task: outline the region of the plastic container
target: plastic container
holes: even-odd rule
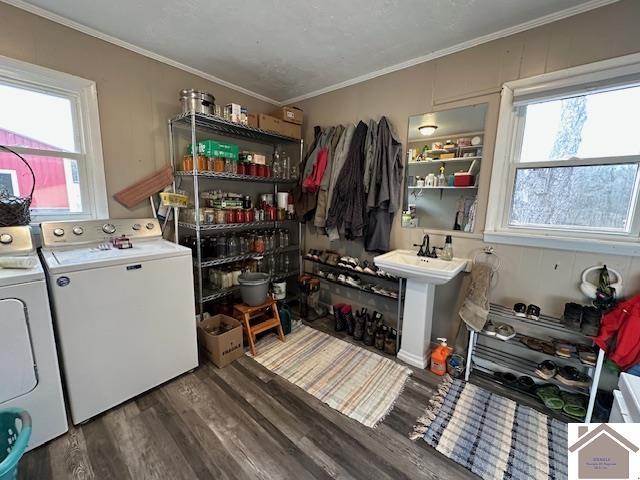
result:
[[[454,187],[468,187],[474,185],[474,175],[464,172],[455,172],[454,175]]]
[[[250,306],[257,306],[263,304],[266,300],[268,295],[269,281],[269,275],[264,273],[254,273],[244,272],[239,278],[241,297],[244,303]]]
[[[441,376],[445,375],[447,372],[447,358],[449,355],[449,349],[446,342],[446,338],[438,338],[440,345],[436,347],[433,351],[431,355],[431,363],[430,370],[434,373]]]
[[[30,415],[24,410],[16,408],[0,410],[0,480],[15,480],[17,477],[17,468],[20,460],[26,450],[31,433],[32,428]],[[19,418],[21,424],[19,432],[16,423]]]

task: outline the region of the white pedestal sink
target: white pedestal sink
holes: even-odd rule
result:
[[[468,267],[469,259],[455,258],[448,262],[437,258],[419,257],[415,252],[408,250],[395,250],[374,258],[374,263],[389,273],[407,279],[404,307],[401,347],[398,353],[398,358],[411,365],[421,368],[425,368],[427,364],[427,352],[430,346],[436,286],[447,283]]]

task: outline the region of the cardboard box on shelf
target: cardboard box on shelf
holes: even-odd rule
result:
[[[248,121],[248,125],[255,128],[259,128],[258,115],[256,114],[251,113],[247,115]]]
[[[283,106],[278,109],[273,111],[271,115],[277,118],[286,122],[301,125],[303,122],[303,111],[296,107],[287,106]]]
[[[439,157],[441,159],[448,159],[455,158],[455,153],[441,153]]]
[[[207,355],[210,359],[217,367],[221,368],[244,355],[242,327],[239,321],[226,315],[219,314],[203,319],[198,325],[198,339],[200,344],[206,351]]]
[[[280,133],[284,134],[284,135],[298,139],[302,138],[302,130],[301,125],[285,122],[281,122],[281,128]]]
[[[264,130],[272,131],[284,135],[299,139],[301,138],[301,126],[299,125],[286,122],[272,116],[264,114],[258,114],[258,127]]]

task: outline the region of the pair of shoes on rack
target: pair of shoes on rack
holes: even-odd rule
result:
[[[510,340],[510,339],[515,337],[516,333],[515,329],[511,325],[500,323],[494,325],[490,319],[485,325],[484,329],[484,333],[487,335],[492,336],[504,341]]]
[[[322,250],[312,249],[310,249],[305,256],[306,259],[317,261],[320,261],[320,257],[322,254]]]
[[[557,367],[555,363],[549,360],[545,360],[538,365],[535,371],[536,375],[543,379],[547,380],[554,378],[560,382],[568,386],[579,387],[589,387],[592,382],[591,378],[587,375],[581,372],[573,366],[567,366]]]
[[[381,295],[397,299],[398,297],[398,293],[397,291],[386,288],[376,285],[372,285],[371,287],[371,291],[380,295]]]
[[[516,303],[513,308],[513,312],[515,316],[523,318],[527,318],[535,320],[539,320],[541,308],[533,304],[529,304],[528,306],[524,303]]]
[[[583,306],[573,302],[565,303],[563,318],[563,323],[569,328],[582,331],[582,333],[588,336],[597,336],[599,332],[602,314],[601,310],[593,306]]]

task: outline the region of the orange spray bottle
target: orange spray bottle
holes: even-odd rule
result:
[[[430,368],[432,372],[438,375],[442,376],[446,374],[447,370],[446,361],[449,354],[449,349],[446,342],[446,338],[437,338],[438,341],[440,341],[440,345],[436,347],[433,351],[431,355],[431,364]]]

